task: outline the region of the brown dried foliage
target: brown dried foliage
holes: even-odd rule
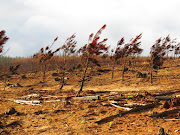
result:
[[[171,40],[169,34],[167,37],[163,39],[161,38],[160,37],[157,41],[156,39],[156,43],[151,47],[151,51],[150,52],[151,58],[153,69],[157,69],[161,66],[163,65],[163,59],[165,58],[163,58],[169,51],[172,47],[175,42],[175,39]]]
[[[60,49],[62,49],[66,55],[70,56],[70,55],[75,53],[76,51],[75,47],[76,47],[77,42],[74,40],[76,36],[74,33],[72,36],[68,37],[64,44]]]
[[[87,59],[93,63],[97,65],[99,65],[97,60],[93,57],[96,56],[106,53],[108,51],[109,45],[108,47],[105,43],[107,40],[107,38],[106,38],[101,41],[99,41],[100,37],[100,35],[102,32],[106,27],[106,25],[103,25],[103,27],[101,27],[95,35],[93,34],[93,33],[89,35],[88,44],[86,44],[78,50],[78,53],[82,54],[82,57],[86,59]],[[92,36],[94,35],[94,37]]]
[[[0,31],[0,53],[4,52],[3,51],[3,46],[9,38],[6,36],[5,35],[5,30],[1,30],[3,31]]]
[[[59,48],[54,51],[51,50],[51,48],[53,45],[56,40],[57,42],[58,37],[56,37],[50,47],[50,45],[49,45],[44,48],[46,49],[42,48],[40,49],[39,53],[35,54],[34,54],[33,58],[38,58],[40,63],[45,62],[50,59],[53,57],[51,56],[55,56],[53,55],[61,49]]]
[[[180,43],[176,44],[178,45],[173,46],[174,48],[174,54],[176,55],[180,55]]]
[[[112,52],[114,52],[114,55],[110,58],[114,58],[115,62],[116,61],[120,58],[122,58],[132,55],[134,56],[136,54],[141,54],[143,50],[143,49],[140,48],[141,42],[138,40],[140,40],[142,36],[142,32],[141,34],[137,35],[135,39],[132,39],[131,38],[130,43],[126,44],[124,44],[124,38],[125,37],[121,38],[122,39],[118,41],[117,46],[115,50],[115,53],[113,49]]]
[[[19,64],[15,65],[17,66],[10,66],[9,68],[9,72],[10,70],[11,74],[16,74],[17,72],[17,71],[21,65]]]

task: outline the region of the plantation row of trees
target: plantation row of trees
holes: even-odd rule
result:
[[[67,39],[64,44],[55,50],[52,50],[52,47],[58,39],[58,36],[53,40],[52,44],[40,49],[38,53],[35,54],[30,58],[26,61],[21,60],[21,64],[9,65],[9,71],[12,73],[16,73],[16,72],[20,66],[24,66],[24,67],[30,63],[31,71],[34,72],[39,70],[34,68],[40,66],[43,73],[43,77],[42,82],[45,82],[46,72],[49,66],[54,66],[54,69],[58,69],[61,70],[62,76],[61,81],[61,85],[60,89],[62,89],[64,85],[65,81],[66,72],[68,71],[74,73],[78,77],[81,84],[80,88],[77,94],[79,97],[83,88],[85,80],[88,80],[89,74],[87,76],[87,71],[93,68],[93,64],[100,67],[103,61],[107,61],[107,58],[109,58],[110,65],[112,65],[112,80],[114,77],[114,70],[115,66],[119,61],[123,67],[122,72],[122,83],[124,80],[124,73],[128,70],[127,65],[131,65],[134,71],[135,58],[141,54],[143,50],[141,47],[141,43],[142,33],[133,38],[128,42],[126,43],[123,36],[117,43],[116,48],[109,51],[110,46],[106,45],[107,37],[101,41],[100,36],[102,32],[106,27],[106,25],[100,28],[96,34],[90,34],[89,36],[88,43],[83,46],[77,50],[76,47],[77,42],[75,40],[76,35],[74,34]],[[151,82],[153,85],[153,71],[159,69],[163,65],[163,61],[166,56],[172,51],[177,58],[180,54],[180,43],[177,43],[175,39],[171,39],[169,35],[164,38],[159,38],[151,48],[150,51],[150,58],[149,62],[150,70]],[[3,57],[3,46],[8,39],[6,35],[4,30],[0,32],[0,56]],[[62,52],[61,60],[57,55],[58,52]],[[81,74],[77,73],[80,68]],[[5,75],[3,74],[0,76],[2,77]],[[100,61],[101,57],[103,60]]]

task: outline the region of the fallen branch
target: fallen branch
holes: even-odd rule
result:
[[[156,118],[160,117],[161,118],[174,113],[178,113],[180,110],[180,109],[173,109],[175,110],[165,111],[164,112],[157,114],[152,115],[149,117],[156,117]]]
[[[42,99],[53,99],[51,98],[58,99],[64,99],[68,97],[62,96],[57,96],[47,95],[46,97],[42,97]]]
[[[74,97],[71,99],[78,100],[99,100],[100,98],[100,96],[98,95],[94,95],[96,96],[90,96],[78,97]]]
[[[59,102],[63,101],[59,99],[57,100],[49,100],[43,101],[47,103],[55,102]]]
[[[163,119],[166,121],[176,121],[180,120],[180,119]]]
[[[155,99],[162,100],[169,100],[173,99],[173,97],[167,96],[156,96]]]
[[[24,104],[32,105],[36,105],[43,106],[41,105],[39,100],[34,100],[30,101],[24,100],[18,100],[10,99],[6,99],[10,101],[14,101],[15,103]]]
[[[126,103],[128,104],[124,104],[124,106],[145,106],[147,104],[135,103]]]
[[[128,111],[132,109],[128,107],[124,107],[116,105],[111,102],[110,103],[111,105],[117,108],[123,109]]]
[[[38,94],[32,94],[28,95],[22,97],[20,98],[24,99],[37,98],[41,96]]]
[[[25,100],[14,100],[15,103],[24,104],[33,105],[37,105],[42,106],[40,103],[39,105],[40,101],[38,100],[27,101]]]
[[[157,102],[143,106],[136,107],[128,111],[123,112],[118,114],[107,117],[95,122],[95,123],[99,124],[106,123],[113,120],[115,118],[120,117],[126,114],[137,112],[148,109],[156,107],[158,105],[160,105],[159,102]]]
[[[180,90],[176,90],[178,91],[172,91],[174,92],[171,91],[163,93],[152,95],[155,96],[159,96],[172,95],[172,94],[180,92]]]

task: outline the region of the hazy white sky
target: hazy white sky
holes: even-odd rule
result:
[[[180,0],[116,0],[0,0],[0,7],[1,11],[0,18],[0,30],[6,30],[6,35],[10,38],[5,47],[5,49],[10,48],[10,49],[7,55],[14,56],[30,56],[39,50],[40,48],[50,44],[57,35],[59,38],[55,44],[54,48],[60,47],[65,42],[66,38],[76,33],[76,39],[78,47],[80,47],[87,43],[88,37],[91,33],[96,33],[104,24],[108,24],[106,28],[102,33],[101,38],[108,38],[107,44],[115,47],[118,40],[125,36],[125,42],[129,42],[130,39],[141,33],[143,33],[141,41],[142,41],[142,47],[144,50],[143,55],[149,55],[149,49],[159,37],[166,37],[169,33],[171,38],[176,38],[180,43]]]

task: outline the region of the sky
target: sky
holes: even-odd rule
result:
[[[116,0],[0,0],[0,7],[1,11],[0,16],[0,30],[6,30],[6,35],[10,38],[4,46],[4,50],[10,49],[5,55],[8,56],[17,57],[15,56],[27,57],[31,56],[40,50],[40,48],[50,45],[57,36],[59,37],[53,47],[55,49],[63,45],[66,39],[76,32],[77,49],[81,47],[88,42],[88,38],[91,33],[96,33],[104,24],[108,25],[101,35],[101,39],[108,38],[107,44],[114,48],[116,47],[118,41],[123,37],[125,38],[125,42],[128,43],[133,38],[142,33],[141,46],[144,50],[141,56],[148,56],[149,54],[150,48],[158,38],[168,36],[169,34],[172,39],[176,38],[180,43],[180,0]]]

